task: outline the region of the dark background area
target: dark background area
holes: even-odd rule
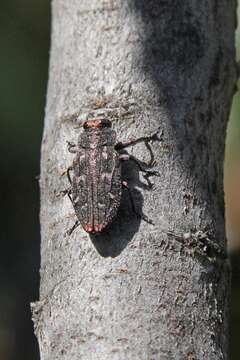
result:
[[[38,182],[35,178],[39,173],[40,147],[43,124],[48,68],[50,22],[50,0],[45,0],[1,0],[0,7],[0,67],[1,71],[0,92],[0,116],[1,120],[0,137],[1,171],[0,184],[1,192],[0,199],[1,203],[0,212],[1,220],[0,239],[1,243],[0,262],[0,360],[39,360],[38,345],[33,333],[29,303],[38,299],[40,255],[39,202]],[[239,186],[240,182],[240,125],[238,120],[240,111],[239,91],[235,97],[228,134],[228,143],[226,155],[225,176],[225,183],[227,211],[227,224],[233,270],[231,313],[231,360],[239,359],[240,309],[240,194]]]
[[[0,90],[0,117],[1,121],[0,135],[1,173],[0,181],[1,195],[0,215],[1,219],[0,238],[1,243],[0,260],[0,360],[39,360],[37,343],[33,333],[29,303],[38,298],[40,253],[39,206],[39,194],[38,183],[35,178],[39,173],[39,164],[40,146],[43,124],[48,65],[50,21],[50,8],[48,0],[31,1],[27,0],[15,0],[9,1],[1,0],[0,7],[0,67],[1,71]]]

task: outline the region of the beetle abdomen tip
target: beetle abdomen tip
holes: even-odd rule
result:
[[[105,226],[102,224],[95,224],[94,226],[90,224],[86,224],[88,225],[84,225],[83,227],[85,231],[91,234],[95,234],[100,233],[104,230]]]

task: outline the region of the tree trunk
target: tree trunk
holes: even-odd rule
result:
[[[41,278],[40,301],[32,305],[35,330],[40,346],[41,360],[72,359],[110,360],[228,359],[228,317],[229,271],[225,251],[223,180],[224,147],[226,128],[236,78],[234,39],[236,8],[236,0],[161,0],[157,1],[133,0],[55,0],[52,4],[52,38],[50,68],[45,124],[42,146],[41,177]],[[151,146],[160,175],[150,178],[154,185],[151,190],[146,180],[132,162],[124,165],[123,176],[130,184],[137,210],[144,213],[153,221],[154,225],[139,220],[132,211],[128,195],[124,193],[117,219],[101,237],[91,238],[80,227],[69,237],[66,232],[76,220],[69,198],[58,195],[68,186],[67,177],[61,175],[72,162],[73,156],[67,151],[66,140],[76,142],[81,130],[80,126],[87,117],[96,117],[101,113],[110,119],[121,141],[134,137],[148,135],[160,127],[163,131],[162,141],[153,141]],[[150,157],[149,148],[141,143],[129,149],[137,158],[146,162]]]

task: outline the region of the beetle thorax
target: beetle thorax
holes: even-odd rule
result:
[[[113,146],[115,143],[116,139],[116,135],[115,131],[109,128],[100,129],[98,128],[94,129],[93,128],[89,129],[84,129],[84,132],[80,135],[78,143],[80,147],[93,149],[96,148],[104,146]]]

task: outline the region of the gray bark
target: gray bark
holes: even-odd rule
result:
[[[235,85],[235,56],[234,41],[236,0],[161,0],[157,1],[131,0],[55,0],[52,4],[52,37],[50,67],[41,167],[41,276],[40,301],[32,305],[35,330],[39,343],[42,360],[72,359],[100,360],[228,359],[228,311],[229,277],[228,262],[224,255],[226,246],[224,223],[223,170],[225,131]],[[88,116],[95,117],[100,112],[111,120],[121,142],[130,137],[148,135],[160,126],[163,131],[163,141],[150,144],[161,176],[153,178],[154,188],[150,191],[145,180],[133,164],[126,164],[123,175],[134,189],[133,193],[137,208],[153,220],[154,225],[141,221],[132,213],[127,194],[123,194],[123,199],[117,219],[106,233],[97,239],[91,239],[80,227],[69,237],[66,232],[76,220],[69,198],[58,196],[59,192],[68,187],[66,176],[60,176],[72,162],[73,155],[67,152],[66,140],[75,142],[81,130],[80,125]],[[148,161],[150,156],[145,144],[139,144],[129,149],[139,160]]]

